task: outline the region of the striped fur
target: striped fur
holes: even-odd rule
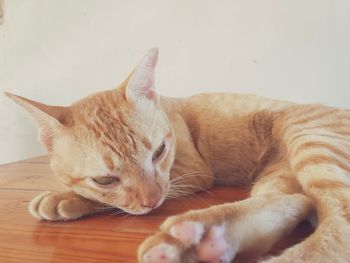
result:
[[[137,67],[133,74],[116,89],[95,94],[79,101],[68,107],[54,107],[41,104],[12,94],[7,95],[28,110],[38,125],[42,142],[49,151],[52,169],[60,181],[76,193],[58,195],[46,194],[35,199],[31,205],[31,211],[36,217],[52,220],[68,220],[99,211],[96,207],[106,205],[120,208],[132,214],[146,213],[158,206],[168,197],[174,198],[218,185],[252,185],[251,197],[244,201],[187,213],[167,220],[158,233],[145,241],[139,251],[139,262],[150,262],[145,257],[152,248],[164,243],[180,254],[173,262],[192,262],[201,252],[183,253],[183,249],[194,252],[196,247],[186,247],[169,233],[171,227],[183,221],[199,221],[209,232],[211,226],[225,224],[225,240],[236,250],[228,250],[229,261],[238,258],[246,260],[250,256],[263,255],[278,239],[316,210],[319,224],[313,235],[280,255],[263,262],[350,262],[350,111],[321,105],[303,105],[240,94],[202,94],[187,98],[176,99],[158,96],[153,90],[153,75],[143,82],[138,82],[137,72],[141,70]],[[108,187],[101,187],[91,181],[95,176],[111,176],[119,177],[121,183]],[[155,65],[152,54],[138,67],[153,67],[141,73],[140,78],[152,73]],[[151,158],[164,140],[167,154],[157,163]],[[55,208],[60,198],[65,201],[75,200],[67,211],[58,212]],[[134,88],[129,86],[130,78],[136,83]],[[268,228],[272,215],[274,227]],[[157,201],[157,205],[150,205],[150,200]],[[248,234],[250,228],[255,229],[254,234]],[[97,201],[96,206],[91,206],[91,201]],[[252,220],[240,220],[247,217]]]

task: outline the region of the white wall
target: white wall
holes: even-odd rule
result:
[[[322,102],[338,106],[350,107],[350,0],[224,0],[218,1],[206,0],[159,0],[155,1],[77,0],[5,0],[5,21],[0,27],[0,91],[6,90],[48,103],[65,105],[94,91],[112,88],[122,81],[147,50],[154,46],[160,47],[160,62],[158,66],[157,87],[160,93],[171,96],[183,96],[205,91],[251,92],[270,97],[286,99],[298,102]],[[0,99],[0,164],[45,153],[37,142],[35,127],[21,109],[1,94]]]

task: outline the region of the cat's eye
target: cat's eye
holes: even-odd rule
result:
[[[114,176],[102,176],[100,177],[96,177],[91,179],[96,183],[100,185],[107,186],[105,185],[110,185],[112,184],[120,181],[120,179]]]
[[[153,156],[153,161],[159,159],[162,155],[165,150],[165,143],[163,142],[154,153]]]

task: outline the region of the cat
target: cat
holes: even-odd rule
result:
[[[281,262],[350,262],[350,111],[321,105],[304,105],[241,94],[201,94],[186,98],[171,98],[158,95],[154,89],[154,73],[159,51],[155,48],[148,52],[126,80],[116,89],[97,93],[76,102],[68,107],[50,106],[15,95],[5,94],[27,110],[38,126],[40,142],[47,148],[51,167],[58,180],[73,191],[62,193],[45,192],[32,200],[28,209],[34,216],[46,220],[70,220],[98,212],[107,207],[116,207],[135,215],[145,214],[161,205],[167,197],[174,197],[208,189],[215,185],[252,185],[250,197],[242,201],[213,206],[202,210],[195,210],[168,218],[161,226],[159,232],[144,241],[138,251],[138,260],[143,263],[208,262],[245,262],[268,251],[275,242],[316,211],[318,219],[317,228],[311,236],[277,256],[265,259],[264,263]]]

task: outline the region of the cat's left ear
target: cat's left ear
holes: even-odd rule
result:
[[[131,75],[127,85],[126,92],[126,97],[128,101],[136,102],[141,101],[147,100],[152,102],[156,104],[158,103],[158,96],[154,89],[154,77],[155,67],[157,63],[158,57],[158,48],[154,48],[149,51],[137,66]]]
[[[44,145],[49,151],[52,149],[54,142],[57,136],[57,132],[63,127],[68,115],[68,108],[59,106],[51,106],[16,95],[6,92],[5,91],[5,95],[24,108],[30,115],[36,124],[39,130],[39,139],[40,143]]]

